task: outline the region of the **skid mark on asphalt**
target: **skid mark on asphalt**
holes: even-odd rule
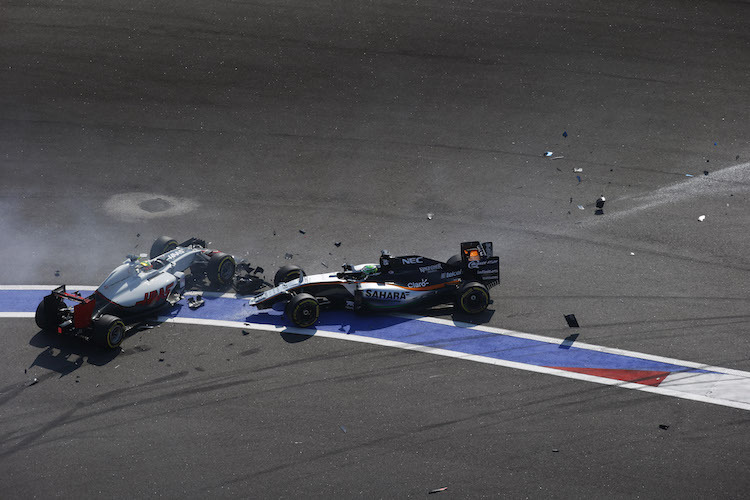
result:
[[[711,172],[707,176],[697,170],[694,176],[671,185],[660,188],[650,194],[633,198],[636,205],[630,208],[617,211],[607,212],[607,218],[590,218],[583,222],[583,226],[590,226],[602,223],[610,223],[615,220],[633,215],[665,205],[701,196],[718,196],[733,193],[750,191],[750,162],[737,165]]]
[[[168,322],[260,330],[345,340],[384,346],[552,375],[742,409],[750,411],[750,373],[741,371],[579,342],[565,344],[560,339],[480,325],[467,324],[444,319],[403,314],[389,315],[357,315],[344,311],[325,311],[315,329],[302,329],[289,326],[281,311],[272,310],[260,311],[247,305],[246,300],[233,294],[224,294],[205,292],[205,306],[195,310],[179,306],[158,320]],[[0,317],[32,317],[37,304],[52,287],[0,287]],[[71,287],[83,290],[89,287]]]

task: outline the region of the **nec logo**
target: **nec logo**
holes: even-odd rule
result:
[[[150,292],[146,292],[144,295],[144,299],[136,303],[136,306],[140,306],[143,305],[147,306],[160,301],[164,300],[169,295],[170,291],[174,284],[172,283],[163,288],[160,288],[158,292],[154,290]]]
[[[402,258],[402,264],[406,265],[411,264],[419,264],[423,263],[423,261],[422,257],[410,257],[408,258]]]

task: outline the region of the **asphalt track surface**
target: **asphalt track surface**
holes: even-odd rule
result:
[[[580,325],[577,341],[750,372],[747,235],[750,185],[750,4],[743,2],[570,3],[436,2],[377,4],[354,2],[215,3],[3,2],[0,6],[0,241],[2,285],[97,284],[127,253],[145,251],[157,235],[199,236],[269,271],[291,261],[314,273],[375,259],[381,249],[447,259],[465,239],[494,240],[503,278],[483,325],[565,339],[572,335],[562,315],[575,313]],[[406,497],[448,486],[440,495],[463,497],[744,497],[748,486],[750,415],[748,411],[412,351],[313,336],[169,323],[132,335],[117,353],[104,353],[80,342],[43,336],[29,318],[4,318],[0,353],[0,496],[8,498],[129,495],[179,497]],[[594,200],[606,196],[604,215],[594,215]]]

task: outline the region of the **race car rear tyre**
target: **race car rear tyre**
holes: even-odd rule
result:
[[[457,269],[461,269],[462,259],[460,254],[456,254],[448,259],[447,264],[448,268]]]
[[[174,239],[170,237],[166,236],[161,236],[154,242],[152,246],[149,254],[149,258],[152,259],[157,257],[165,253],[174,249],[178,246],[178,242]]]
[[[39,304],[36,310],[35,317],[35,321],[40,330],[48,332],[55,332],[57,327],[58,308],[62,306],[62,301],[58,298],[48,299],[50,298],[44,298]],[[51,305],[55,305],[55,307],[50,307]]]
[[[280,268],[276,273],[274,279],[274,286],[294,280],[299,278],[305,276],[305,272],[299,267],[294,265],[288,265]]]
[[[307,328],[313,325],[319,318],[320,307],[318,302],[312,295],[305,293],[301,293],[293,296],[287,304],[285,311],[288,318],[297,326],[303,328]]]
[[[103,348],[112,349],[118,348],[124,339],[125,331],[125,326],[122,320],[112,315],[103,315],[93,321],[93,332],[92,341]]]
[[[234,258],[230,255],[220,252],[215,252],[210,258],[207,268],[207,275],[210,282],[215,285],[224,285],[231,284],[235,273],[236,265]]]
[[[455,303],[456,309],[464,313],[471,314],[478,314],[486,310],[489,304],[489,293],[486,286],[477,282],[470,282],[462,285],[459,289],[457,294]]]

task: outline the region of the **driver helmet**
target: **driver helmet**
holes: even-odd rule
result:
[[[369,275],[374,274],[378,272],[378,267],[375,265],[366,265],[362,267],[361,272],[365,275]]]

